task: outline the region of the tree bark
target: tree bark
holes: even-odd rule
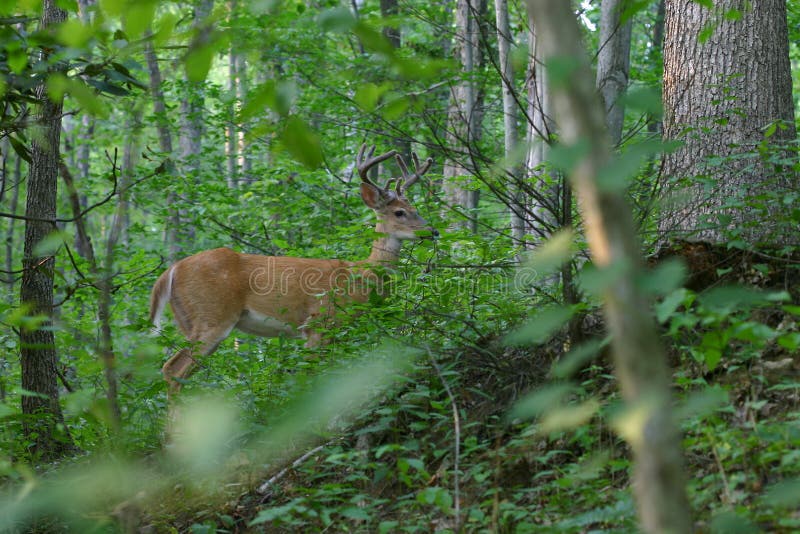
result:
[[[451,86],[450,103],[446,136],[448,155],[443,167],[444,190],[446,203],[463,211],[466,217],[465,227],[473,232],[477,230],[477,220],[478,190],[470,186],[471,181],[472,153],[476,141],[479,137],[480,115],[480,101],[474,76],[480,57],[479,36],[480,17],[485,8],[484,0],[458,0],[456,8],[456,31],[454,53],[460,63],[463,77]]]
[[[629,79],[631,38],[632,32],[632,20],[621,21],[621,11],[625,4],[624,0],[601,0],[601,16],[599,26],[599,49],[597,59],[597,85],[605,106],[608,128],[613,147],[619,145],[622,137],[625,108],[621,98],[626,92]]]
[[[500,73],[503,99],[504,137],[504,152],[506,163],[506,175],[510,184],[509,188],[511,192],[509,206],[511,236],[514,246],[524,248],[526,231],[525,202],[524,188],[522,182],[522,166],[514,161],[519,142],[518,123],[518,105],[515,92],[513,67],[510,53],[514,40],[509,22],[508,4],[507,0],[495,0],[496,22],[498,42]]]
[[[107,253],[105,263],[105,269],[101,268],[97,259],[94,248],[87,231],[85,218],[81,216],[80,196],[69,170],[62,164],[60,168],[75,219],[76,230],[76,240],[81,243],[95,287],[98,289],[98,321],[100,329],[100,339],[98,343],[98,352],[103,364],[107,387],[106,396],[108,402],[111,427],[115,434],[119,432],[121,425],[121,413],[118,401],[118,384],[115,367],[115,356],[113,350],[110,322],[111,296],[112,279],[111,270],[113,263],[113,247],[119,234],[120,209],[119,204],[108,240]]]
[[[663,69],[663,54],[664,32],[665,4],[665,0],[659,0],[656,6],[656,10],[652,33],[652,46],[649,55],[649,60],[651,64],[658,65]],[[648,133],[653,136],[660,135],[662,131],[662,121],[652,116],[648,120]]]
[[[166,159],[167,175],[175,176],[175,165],[173,159],[173,149],[172,134],[166,108],[165,98],[162,87],[162,78],[157,56],[151,40],[152,35],[149,31],[145,41],[144,52],[149,74],[149,84],[153,102],[153,109],[159,141],[159,147]],[[180,224],[179,211],[177,207],[177,194],[171,189],[167,194],[168,217],[165,232],[165,242],[169,261],[174,263],[178,258],[177,229]]]
[[[40,108],[35,119],[42,136],[35,136],[31,144],[31,161],[28,175],[25,238],[23,258],[23,274],[20,295],[21,304],[30,307],[30,314],[46,317],[41,327],[34,330],[20,329],[21,360],[21,386],[29,393],[22,396],[23,430],[31,445],[31,453],[44,459],[54,459],[72,450],[71,438],[65,427],[59,400],[57,357],[52,327],[55,256],[50,253],[43,257],[35,249],[55,228],[58,171],[59,163],[62,100],[52,101],[47,95],[45,84],[35,89]],[[43,0],[41,26],[45,30],[66,20],[66,12],[56,7],[55,0]],[[46,53],[42,53],[42,60],[46,61]]]
[[[197,183],[201,167],[201,159],[202,143],[204,132],[204,105],[205,101],[204,82],[192,82],[187,76],[186,85],[186,90],[181,100],[181,117],[179,141],[181,160],[179,172],[189,185],[185,204],[191,203],[194,189],[193,184]],[[173,222],[174,226],[175,238],[171,252],[171,256],[178,256],[188,244],[194,240],[194,225],[188,222],[185,211],[178,209],[176,218]],[[211,31],[208,20],[214,0],[199,0],[194,9],[193,28],[200,36],[195,38],[197,42],[204,43],[207,39],[201,35]]]
[[[528,146],[525,165],[527,174],[532,178],[529,190],[529,218],[527,232],[542,239],[547,238],[553,230],[559,226],[560,191],[556,184],[560,178],[548,176],[549,172],[545,167],[551,135],[555,133],[546,72],[537,39],[536,23],[529,14],[528,20],[529,42],[528,71],[526,79],[527,89],[527,111],[528,125],[526,134]]]
[[[229,54],[228,79],[228,97],[230,100],[227,111],[228,115],[228,122],[225,129],[225,141],[227,184],[230,189],[235,189],[238,185],[238,165],[239,151],[238,130],[236,122],[237,110],[237,99],[238,58],[233,41],[230,46]],[[230,7],[232,14],[235,8],[236,0],[231,0]]]
[[[570,177],[576,192],[593,261],[600,269],[622,269],[624,273],[615,275],[604,290],[604,309],[613,342],[615,369],[625,401],[642,421],[633,428],[626,428],[625,436],[633,450],[635,463],[634,484],[639,514],[644,531],[658,533],[683,533],[693,531],[686,492],[679,432],[671,413],[670,374],[649,306],[636,282],[642,271],[640,248],[635,234],[632,214],[620,191],[602,189],[597,179],[598,171],[608,165],[612,153],[602,106],[593,83],[585,52],[582,48],[580,31],[569,2],[561,0],[528,0],[528,6],[537,24],[538,35],[544,59],[572,57],[576,67],[551,82],[553,104],[563,142],[572,145],[588,139],[592,142],[588,154],[574,164]]]
[[[392,21],[392,24],[383,26],[382,33],[392,45],[395,50],[401,47],[401,34],[399,29],[394,26],[395,21]],[[380,0],[380,5],[381,15],[384,19],[396,16],[398,12],[398,5],[397,0]]]
[[[10,152],[7,147],[3,155],[4,193],[10,194],[9,207],[9,213],[16,215],[19,201],[20,186],[22,173],[21,168],[22,157],[14,153],[13,174],[9,172],[8,165]],[[14,268],[15,244],[15,234],[16,218],[9,218],[5,242],[5,270],[6,272],[4,276],[8,286],[8,297],[10,302],[13,302],[14,296],[15,277],[13,273]]]
[[[755,3],[736,0],[716,0],[712,11],[691,0],[667,0],[665,13],[664,78],[664,138],[684,142],[679,149],[665,156],[664,173],[668,181],[665,185],[669,197],[660,222],[660,231],[671,237],[721,242],[734,234],[749,242],[780,241],[774,221],[780,220],[780,202],[774,202],[769,214],[729,205],[758,194],[783,190],[797,190],[797,175],[776,169],[757,158],[758,146],[764,139],[764,129],[773,121],[782,121],[784,128],[776,131],[770,142],[790,140],[796,136],[788,46],[786,0],[763,0]],[[710,36],[704,43],[699,35],[710,27]],[[740,17],[725,16],[733,9],[738,10]],[[712,156],[716,159],[712,166],[707,159]],[[752,157],[735,157],[749,153]]]

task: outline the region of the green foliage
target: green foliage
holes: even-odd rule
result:
[[[75,171],[86,148],[88,171],[76,184],[87,207],[86,222],[101,261],[111,255],[112,327],[123,429],[114,433],[98,339],[98,281],[76,249],[66,199],[59,200],[60,230],[39,245],[39,253],[56,255],[57,344],[66,427],[86,458],[71,466],[37,466],[23,435],[18,338],[12,329],[40,327],[46,320],[15,304],[13,289],[0,304],[0,393],[0,476],[4,481],[0,528],[22,529],[30,518],[59,515],[53,522],[76,531],[112,529],[111,510],[144,491],[143,513],[156,529],[207,532],[253,529],[393,532],[443,530],[530,532],[632,531],[638,528],[628,482],[631,468],[623,429],[637,414],[623,408],[606,356],[609,348],[595,300],[610,280],[628,274],[625,264],[599,270],[586,262],[580,231],[565,231],[542,243],[520,269],[512,268],[519,252],[508,237],[503,180],[463,178],[482,195],[479,233],[447,228],[457,222],[438,192],[449,83],[462,76],[441,44],[451,16],[445,3],[415,2],[406,5],[414,16],[381,17],[378,2],[365,2],[359,14],[327,2],[315,9],[302,2],[243,2],[231,13],[217,5],[210,34],[191,26],[191,5],[109,0],[93,8],[88,22],[79,21],[73,4],[69,20],[50,36],[35,29],[36,4],[21,7],[30,19],[0,22],[3,39],[0,67],[5,112],[0,123],[12,149],[25,158],[33,135],[25,126],[37,85],[45,82],[50,96],[66,99],[64,160]],[[800,345],[795,287],[752,289],[775,273],[775,264],[761,257],[735,283],[705,290],[687,288],[687,263],[664,261],[635,282],[657,301],[654,308],[675,364],[692,499],[699,519],[712,528],[796,529],[798,416],[793,358]],[[185,385],[184,432],[163,448],[167,401],[160,369],[165,353],[185,345],[173,326],[153,336],[146,318],[151,284],[166,267],[164,233],[176,211],[180,212],[182,256],[223,245],[254,253],[355,260],[366,258],[375,225],[351,178],[353,156],[363,141],[397,149],[401,140],[438,163],[408,195],[424,216],[443,232],[440,240],[407,243],[388,298],[343,311],[328,346],[310,351],[291,338],[260,339],[234,333]],[[628,190],[644,236],[654,235],[653,189],[658,182],[658,156],[673,147],[650,140],[640,125],[660,116],[660,54],[650,45],[655,3],[629,2],[623,16],[635,16],[631,91],[626,98],[631,134],[602,174],[605,190]],[[800,219],[795,191],[727,199],[729,205],[756,211],[777,224],[773,234],[795,235]],[[492,170],[501,159],[499,85],[488,67],[476,75],[486,96],[484,135],[474,156]],[[787,126],[777,123],[764,127],[764,142],[738,157],[797,171],[796,144],[777,148],[772,142]],[[162,70],[167,117],[154,115],[142,46],[149,27]],[[183,122],[199,118],[203,128],[201,151],[184,162],[177,154]],[[251,78],[243,96],[229,87],[229,45],[243,56]],[[572,147],[555,146],[549,168],[568,170],[592,147],[589,140]],[[581,264],[578,302],[565,303],[553,274]],[[231,124],[241,126],[244,140],[234,188],[226,182]],[[123,189],[129,203],[125,236],[108,251],[104,248]],[[730,250],[748,249],[740,229],[716,213],[708,224],[728,226]],[[585,10],[587,43],[596,47],[597,2]],[[574,344],[563,332],[575,321],[591,330],[590,338]],[[381,31],[386,26],[402,26],[404,46],[394,50]],[[175,153],[161,153],[157,128],[165,117]],[[290,468],[263,496],[251,491],[283,466]],[[554,76],[566,84],[575,64],[559,62]],[[133,161],[111,163],[127,144]],[[319,442],[323,447],[295,466],[292,462]],[[61,75],[45,75],[60,60],[70,67]],[[15,225],[10,241],[21,244],[22,224]],[[787,244],[774,255],[789,259],[795,249]],[[55,55],[42,63],[37,52],[47,46]],[[186,111],[185,103],[202,98],[200,110]],[[790,260],[784,270],[789,281],[798,273]],[[524,29],[524,14],[516,13],[515,28]],[[494,54],[494,36],[489,31],[486,50]]]

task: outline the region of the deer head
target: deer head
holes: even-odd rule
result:
[[[366,205],[375,211],[378,220],[376,232],[401,240],[416,239],[427,236],[437,236],[438,232],[423,219],[405,197],[406,190],[424,175],[433,163],[430,157],[421,168],[416,153],[412,153],[414,173],[410,174],[403,158],[394,150],[373,157],[375,146],[370,149],[365,158],[366,143],[360,149],[356,159],[358,171],[362,181],[360,186],[362,199]],[[376,165],[394,156],[402,173],[402,177],[389,179],[383,187],[376,185],[368,176],[369,170]]]

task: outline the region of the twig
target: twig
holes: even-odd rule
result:
[[[291,465],[284,468],[257,488],[257,492],[262,495],[266,494],[273,485],[281,479],[292,469],[296,468],[307,459],[332,443],[332,441],[327,442],[327,443],[320,445],[305,453],[293,462]]]
[[[453,414],[454,432],[455,436],[454,451],[453,480],[454,478],[454,503],[455,525],[454,531],[458,532],[461,526],[460,501],[460,482],[459,473],[460,451],[460,417],[458,411],[458,407],[451,389],[435,359],[430,349],[426,348],[430,360],[432,365],[443,385],[449,398]]]
[[[718,453],[716,441],[715,441],[710,432],[706,432],[708,440],[709,440],[714,458],[722,480],[723,490],[722,501],[728,506],[732,506],[733,498],[731,494],[727,475]]]

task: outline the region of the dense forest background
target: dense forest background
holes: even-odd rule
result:
[[[800,189],[796,112],[800,81],[800,3],[794,0],[528,0],[375,1],[237,0],[24,0],[0,2],[0,224],[4,242],[0,322],[0,532],[464,531],[525,532],[647,531],[786,532],[800,529]],[[260,338],[234,331],[185,383],[172,411],[160,370],[168,354],[188,345],[174,325],[153,332],[148,312],[151,287],[169,264],[217,246],[262,255],[363,260],[376,236],[374,215],[360,197],[356,155],[363,144],[434,162],[407,196],[440,237],[405,242],[386,297],[341,308],[317,348],[287,337]],[[402,172],[391,158],[371,174],[381,184]]]

